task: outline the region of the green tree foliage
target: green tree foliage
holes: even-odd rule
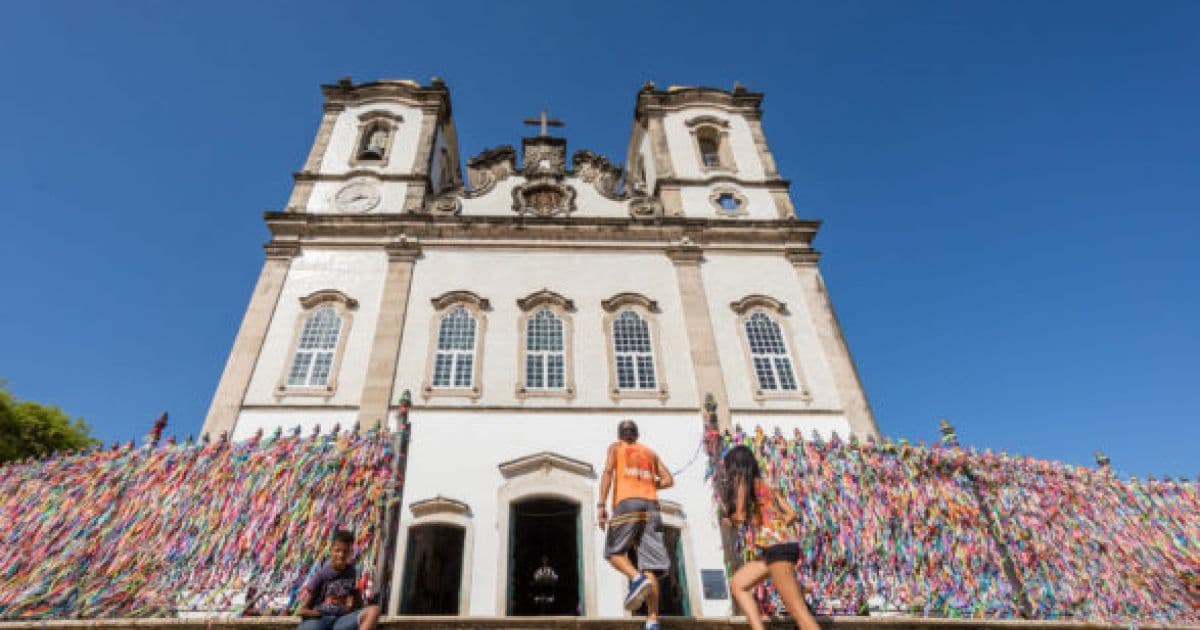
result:
[[[94,446],[100,443],[91,433],[91,427],[81,418],[72,419],[58,407],[43,405],[33,401],[18,400],[8,389],[7,385],[0,379],[0,463],[31,457],[43,457],[56,451],[66,449],[75,450]]]

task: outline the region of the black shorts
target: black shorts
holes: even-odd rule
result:
[[[777,562],[788,562],[795,565],[798,561],[800,556],[800,551],[798,543],[793,542],[774,545],[764,548],[761,553],[761,558],[767,565]]]

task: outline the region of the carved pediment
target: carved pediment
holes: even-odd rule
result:
[[[542,470],[546,472],[556,469],[580,476],[590,478],[594,478],[594,469],[590,463],[550,452],[542,452],[501,463],[497,466],[505,479],[510,479]]]
[[[633,305],[640,306],[650,312],[658,312],[658,302],[638,293],[628,292],[622,292],[602,301],[601,306],[606,312],[613,313],[622,308],[629,305]]]
[[[435,496],[435,497],[414,502],[409,507],[414,517],[420,517],[435,514],[444,513],[464,515],[470,515],[470,508],[466,503],[440,495]]]
[[[523,139],[523,166],[522,173],[529,179],[547,177],[560,179],[565,175],[566,159],[566,140],[562,138],[541,136]]]
[[[531,294],[523,298],[517,300],[518,307],[523,311],[529,311],[545,304],[551,304],[559,306],[567,311],[574,311],[574,305],[573,301],[547,289],[542,289]]]
[[[787,308],[785,303],[771,297],[759,294],[753,294],[744,297],[730,304],[731,309],[739,315],[743,315],[753,308],[760,307],[766,308],[778,313],[786,313]]]
[[[311,308],[319,304],[327,302],[338,302],[343,304],[348,308],[353,309],[358,306],[358,301],[337,290],[329,289],[325,289],[316,291],[300,298],[301,305],[305,308]]]
[[[473,305],[482,310],[487,310],[491,307],[488,299],[484,298],[473,292],[464,290],[456,290],[450,291],[432,299],[431,301],[434,307],[439,311],[457,303],[465,303]]]

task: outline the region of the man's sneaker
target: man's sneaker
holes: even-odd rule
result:
[[[652,621],[648,620],[644,625],[645,630],[660,630],[660,626],[657,620]]]
[[[645,599],[651,586],[647,577],[643,575],[639,575],[629,582],[629,591],[624,603],[624,608],[629,611],[635,610],[641,606]]]

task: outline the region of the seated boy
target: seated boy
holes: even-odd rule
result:
[[[361,595],[356,588],[358,574],[352,558],[354,535],[346,530],[336,530],[333,535],[329,560],[318,568],[303,585],[300,595],[298,613],[303,619],[298,630],[375,630],[381,607],[375,605],[364,607]]]

